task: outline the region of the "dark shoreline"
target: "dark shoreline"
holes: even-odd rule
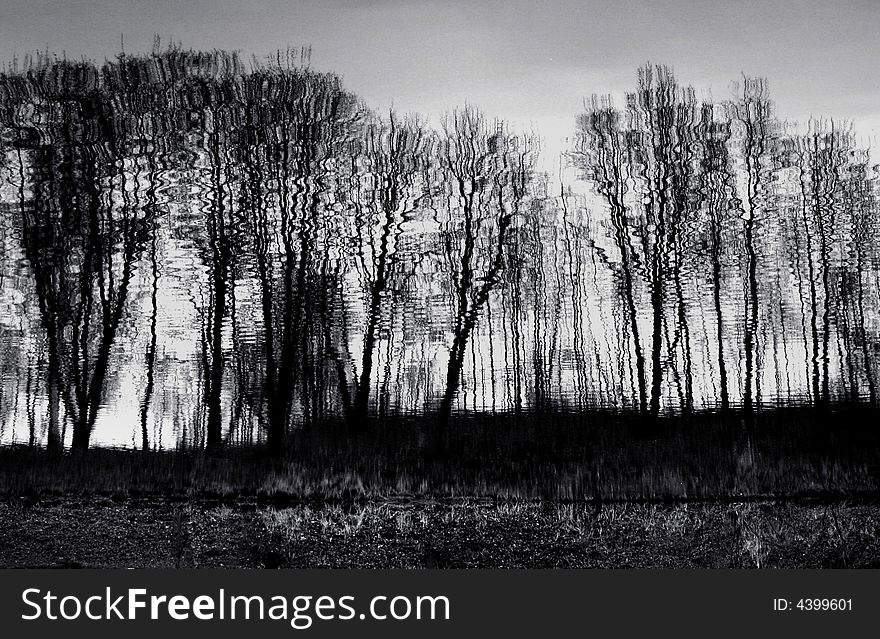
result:
[[[830,497],[872,497],[880,490],[880,408],[863,405],[840,405],[827,410],[792,407],[746,415],[741,412],[704,413],[648,420],[636,415],[605,412],[478,416],[461,416],[444,429],[440,442],[424,435],[427,420],[412,418],[387,419],[353,435],[342,424],[330,423],[295,433],[285,454],[272,456],[261,446],[230,447],[215,454],[195,449],[149,451],[97,448],[60,454],[26,446],[0,447],[0,497],[90,494],[121,498],[174,496],[187,499],[247,500],[283,505],[299,501],[366,500],[413,496],[437,499],[456,497],[511,500],[604,501]]]

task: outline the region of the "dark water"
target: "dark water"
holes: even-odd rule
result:
[[[660,413],[875,401],[879,352],[878,167],[845,126],[822,120],[796,131],[776,119],[764,82],[748,79],[729,103],[705,104],[663,68],[644,68],[624,105],[594,99],[572,125],[577,141],[564,161],[579,178],[572,184],[540,172],[539,142],[469,107],[452,110],[444,123],[371,112],[334,77],[289,64],[243,65],[235,56],[171,50],[149,56],[120,58],[103,66],[44,59],[0,75],[0,350],[0,440],[81,446],[102,443],[157,447],[261,441],[280,446],[291,429],[347,420],[355,429],[368,416],[579,411],[601,408]]]

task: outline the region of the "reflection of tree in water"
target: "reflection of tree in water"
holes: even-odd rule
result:
[[[72,425],[72,447],[86,448],[105,394],[113,345],[120,331],[136,260],[144,244],[144,211],[131,203],[138,190],[132,191],[123,158],[131,151],[127,137],[137,133],[114,117],[108,95],[100,91],[97,70],[89,65],[59,64],[43,69],[43,74],[28,87],[36,94],[59,87],[56,102],[41,103],[42,113],[19,113],[17,154],[22,181],[30,173],[32,201],[20,203],[23,249],[34,274],[36,297],[47,344],[48,360],[48,447],[60,447],[60,416],[62,402],[67,422]]]
[[[229,442],[263,441],[280,452],[292,429],[347,423],[353,435],[397,415],[437,413],[438,433],[459,411],[514,414],[624,407],[652,416],[713,408],[754,412],[772,404],[876,403],[878,323],[877,180],[870,157],[838,123],[813,122],[806,134],[790,133],[774,118],[765,81],[745,79],[735,98],[721,104],[701,102],[664,67],[643,67],[622,108],[595,96],[577,120],[577,141],[569,157],[591,192],[584,194],[535,171],[536,142],[469,106],[451,111],[438,131],[414,117],[372,114],[331,75],[317,73],[289,57],[246,67],[235,55],[170,49],[145,56],[122,56],[101,66],[40,58],[0,77],[3,160],[4,288],[18,291],[23,304],[3,307],[2,427],[24,422],[34,442],[85,449],[101,421],[125,420],[142,448],[158,445],[164,423],[175,424],[181,439],[217,450]]]

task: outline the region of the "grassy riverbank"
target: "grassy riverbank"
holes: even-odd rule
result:
[[[0,562],[1,566],[264,567],[857,567],[880,566],[880,416],[874,407],[837,407],[832,410],[787,409],[761,412],[753,418],[734,413],[645,420],[632,415],[596,414],[460,418],[437,438],[419,420],[393,419],[355,436],[332,424],[293,435],[285,454],[269,456],[262,448],[230,448],[215,456],[192,450],[148,451],[99,449],[55,455],[21,446],[0,449]]]
[[[56,500],[27,505],[8,501],[0,504],[0,567],[235,567],[266,568],[345,567],[377,568],[604,567],[730,568],[880,567],[880,505],[873,503],[779,503],[603,504],[556,504],[548,502],[410,501],[303,505],[282,509],[201,505],[163,501],[117,502],[100,498]]]

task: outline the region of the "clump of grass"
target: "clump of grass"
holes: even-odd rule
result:
[[[186,566],[191,562],[192,548],[192,537],[191,530],[192,508],[189,504],[174,507],[169,534],[171,544],[172,556],[175,568],[180,568]]]

